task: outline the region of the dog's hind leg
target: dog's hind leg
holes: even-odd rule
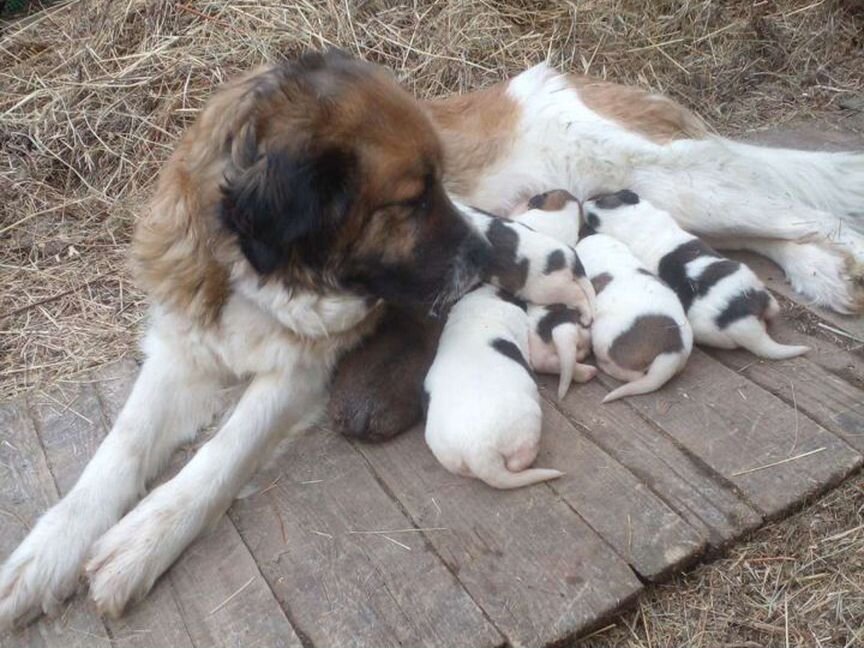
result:
[[[129,601],[145,595],[159,577],[206,526],[214,522],[224,513],[240,490],[283,436],[312,424],[322,412],[326,396],[327,370],[319,366],[258,375],[252,380],[232,413],[215,437],[205,444],[176,477],[157,488],[98,541],[86,569],[90,582],[90,593],[100,611],[112,615],[119,614]]]
[[[154,329],[147,343],[149,353],[131,393],[112,428],[70,492],[40,518],[28,535],[0,569],[0,630],[28,620],[42,612],[54,613],[62,601],[75,591],[84,561],[93,542],[116,522],[140,497],[148,480],[154,477],[178,446],[192,438],[199,428],[212,418],[218,398],[219,384],[215,375],[198,367],[175,349],[164,344]]]

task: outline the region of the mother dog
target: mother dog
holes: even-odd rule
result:
[[[217,92],[163,169],[150,209],[139,221],[131,250],[138,283],[149,292],[153,315],[144,343],[147,359],[116,424],[70,493],[41,519],[0,570],[0,629],[50,611],[74,591],[83,568],[99,609],[113,615],[147,591],[199,532],[222,513],[279,438],[314,421],[326,401],[328,380],[336,360],[376,327],[385,302],[431,308],[448,304],[472,284],[485,255],[485,243],[466,226],[444,189],[486,210],[507,211],[524,197],[552,187],[566,187],[579,198],[630,187],[673,215],[688,230],[763,253],[782,264],[797,290],[842,312],[861,309],[861,286],[854,259],[861,256],[860,236],[842,222],[859,227],[864,203],[864,155],[803,153],[756,148],[709,136],[699,120],[673,102],[632,89],[562,75],[542,65],[488,90],[423,105],[410,98],[384,70],[334,52],[258,70]],[[174,478],[137,501],[171,454],[215,414],[224,386],[243,380],[249,385],[219,431]],[[373,339],[372,354],[387,349]]]

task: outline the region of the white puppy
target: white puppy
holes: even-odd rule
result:
[[[586,226],[595,231],[608,234],[628,245],[636,257],[675,291],[687,314],[697,343],[727,349],[742,347],[761,357],[776,359],[790,358],[807,352],[809,347],[780,345],[767,334],[766,322],[779,314],[779,306],[755,274],[745,265],[725,258],[694,236],[682,230],[668,213],[655,207],[631,191],[623,190],[585,202]]]
[[[576,247],[596,290],[596,308],[591,333],[594,354],[601,369],[606,373],[628,383],[612,391],[603,399],[604,403],[631,395],[647,393],[656,390],[683,369],[692,349],[693,333],[680,301],[673,291],[645,268],[622,242],[602,234],[596,234],[582,239]]]
[[[429,448],[444,467],[455,474],[477,478],[496,488],[511,489],[559,477],[564,473],[552,469],[528,468],[537,456],[541,430],[540,396],[526,358],[528,350],[528,317],[520,307],[499,297],[494,287],[485,284],[462,298],[451,310],[439,343],[437,354],[424,382],[428,399],[425,435]]]
[[[591,353],[591,336],[588,328],[582,325],[582,316],[579,311],[560,304],[541,306],[531,304],[527,306],[529,325],[529,352],[531,366],[540,373],[560,374],[557,398],[563,399],[572,381],[583,383],[593,379],[597,372],[596,367],[580,363]]]

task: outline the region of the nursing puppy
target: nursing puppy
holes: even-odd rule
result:
[[[588,328],[582,325],[583,316],[578,310],[559,304],[540,306],[531,304],[527,306],[529,325],[529,350],[531,366],[538,372],[560,375],[558,390],[558,398],[563,399],[573,379],[580,383],[587,382],[596,376],[597,371],[596,367],[581,363],[591,351],[591,336]]]
[[[470,224],[487,239],[492,248],[485,258],[485,265],[482,274],[484,280],[528,302],[543,305],[561,303],[579,311],[583,326],[590,325],[593,309],[594,289],[586,277],[584,268],[577,254],[573,248],[518,222],[494,216],[480,210],[457,203]]]
[[[780,345],[767,334],[766,322],[779,314],[779,306],[755,274],[746,265],[724,258],[697,238],[681,229],[667,212],[659,210],[627,189],[585,202],[586,224],[592,230],[608,234],[627,244],[636,257],[675,291],[688,317],[697,343],[728,349],[742,347],[761,357],[772,359],[791,358],[807,352],[809,347]]]
[[[568,191],[561,189],[557,189],[538,194],[516,207],[511,214],[511,219],[570,246],[575,246],[578,240],[581,221],[581,207],[579,201]]]
[[[628,383],[610,392],[603,400],[604,404],[628,396],[655,391],[683,369],[692,349],[693,333],[682,306],[675,293],[655,276],[646,270],[623,243],[603,234],[596,234],[582,239],[576,246],[597,293],[595,316],[591,329],[591,336],[595,358],[603,372]]]
[[[537,372],[560,374],[558,397],[563,398],[572,380],[587,382],[598,372],[594,366],[579,363],[591,352],[590,330],[581,323],[583,319],[580,312],[563,304],[538,305],[528,305],[530,329],[529,344],[532,365]],[[579,201],[566,190],[556,189],[535,195],[515,208],[510,217],[519,223],[569,246],[575,246],[578,240],[581,221],[581,207]]]
[[[541,427],[540,397],[526,357],[528,352],[528,316],[519,305],[501,298],[493,286],[484,285],[462,298],[451,310],[439,343],[437,354],[425,380],[428,403],[425,437],[429,447],[441,464],[452,473],[477,478],[496,488],[511,489],[560,477],[563,473],[552,469],[528,468],[538,455]]]

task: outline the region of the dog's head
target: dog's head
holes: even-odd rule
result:
[[[435,131],[415,100],[383,69],[333,51],[274,66],[246,79],[231,91],[245,107],[226,131],[224,145],[228,158],[222,190],[221,211],[223,225],[234,234],[248,263],[263,277],[313,277],[315,282],[404,304],[433,304],[455,299],[476,281],[487,244],[467,225],[442,188],[442,152]],[[219,110],[218,100],[209,110]]]

